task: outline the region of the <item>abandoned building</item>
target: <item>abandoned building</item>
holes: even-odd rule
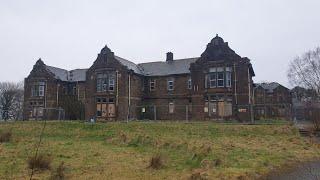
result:
[[[269,82],[271,83],[258,83],[254,84],[254,88],[253,92],[254,96],[254,103],[255,119],[268,118],[273,118],[290,119],[291,117],[292,104],[291,93],[289,89],[282,85],[278,83],[274,82]]]
[[[236,54],[222,38],[217,35],[207,45],[201,56],[183,59],[174,59],[172,52],[168,52],[165,60],[138,64],[117,56],[106,45],[100,52],[90,68],[86,69],[76,69],[70,71],[46,65],[41,59],[37,61],[29,75],[25,80],[24,119],[57,119],[63,114],[66,119],[84,119],[97,118],[97,120],[118,120],[145,119],[168,120],[207,120],[236,119],[242,121],[250,120],[250,107],[253,102],[253,83],[252,78],[255,74],[249,59]]]

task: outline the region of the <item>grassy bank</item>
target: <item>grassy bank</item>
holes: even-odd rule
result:
[[[284,164],[296,161],[303,161],[320,157],[320,148],[306,140],[300,137],[296,129],[286,124],[264,125],[246,125],[203,123],[148,123],[138,122],[124,123],[88,124],[77,122],[47,122],[40,153],[49,156],[52,161],[51,170],[39,171],[35,173],[35,178],[50,178],[52,170],[56,168],[63,161],[66,168],[65,173],[68,178],[75,179],[187,179],[193,176],[201,176],[209,179],[220,178],[230,179],[245,178],[254,178]],[[0,143],[0,179],[10,178],[15,179],[24,179],[31,174],[27,162],[28,158],[33,156],[43,122],[18,122],[14,123],[0,123],[0,133],[11,131],[13,136],[9,142]],[[160,155],[163,162],[163,167],[159,169],[150,168],[150,159],[156,155]]]

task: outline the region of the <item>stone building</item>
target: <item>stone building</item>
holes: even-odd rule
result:
[[[195,120],[208,120],[235,119],[243,121],[250,120],[250,108],[253,102],[253,86],[252,77],[255,76],[250,60],[235,53],[222,38],[217,35],[208,44],[204,52],[198,57],[182,59],[174,59],[172,52],[168,52],[165,61],[160,61],[137,64],[115,55],[107,46],[102,49],[97,58],[89,69],[78,69],[70,71],[45,65],[41,59],[37,61],[30,74],[25,80],[25,94],[24,119],[45,118],[56,118],[54,112],[62,108],[67,119],[89,119],[94,117],[100,120],[153,119],[162,120],[182,120],[186,119]],[[53,113],[50,109],[54,109]]]
[[[292,108],[292,102],[290,90],[284,86],[280,84],[275,82],[270,82],[272,83],[256,83],[254,89],[254,106],[255,116],[257,119],[264,118],[276,118],[289,119],[291,118]]]

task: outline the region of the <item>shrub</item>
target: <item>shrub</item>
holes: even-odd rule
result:
[[[163,167],[164,165],[164,157],[160,154],[156,154],[158,155],[154,155],[150,160],[150,163],[148,167],[154,169],[159,169]]]
[[[46,170],[50,169],[51,162],[51,158],[42,154],[37,155],[39,156],[29,158],[27,162],[28,162],[28,167],[31,169]]]
[[[0,143],[9,142],[12,136],[12,132],[10,131],[11,132],[6,132],[0,133]]]
[[[61,162],[60,164],[55,171],[52,171],[52,174],[50,179],[53,180],[61,180],[65,179],[65,172],[66,166],[65,168],[64,162]]]

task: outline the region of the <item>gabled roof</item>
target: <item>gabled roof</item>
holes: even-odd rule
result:
[[[190,64],[195,62],[198,58],[188,58],[186,59],[180,59],[174,60],[170,62],[163,61],[144,63],[138,64],[139,67],[141,67],[145,76],[162,76],[178,74],[183,74],[190,73],[189,67],[190,69]]]

